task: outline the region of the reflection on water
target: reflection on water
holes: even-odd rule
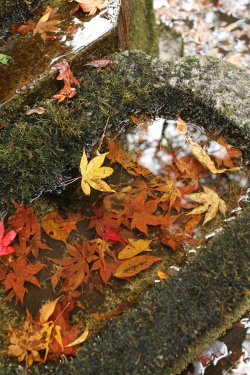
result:
[[[246,316],[233,325],[232,329],[228,330],[224,336],[214,342],[197,357],[195,362],[191,365],[189,365],[188,369],[182,372],[181,375],[250,375],[250,316],[248,312]]]

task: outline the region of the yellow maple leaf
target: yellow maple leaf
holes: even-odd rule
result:
[[[226,210],[226,206],[225,201],[221,199],[215,191],[207,187],[203,186],[203,188],[204,192],[191,194],[189,195],[185,195],[185,197],[187,197],[199,203],[200,203],[204,204],[200,206],[187,213],[187,215],[196,214],[200,214],[206,211],[207,211],[203,225],[214,218],[218,210],[225,216]]]
[[[241,169],[241,167],[235,167],[227,169],[217,169],[214,163],[211,159],[208,154],[206,154],[202,147],[196,143],[192,141],[191,137],[189,136],[187,136],[187,142],[190,147],[191,151],[193,155],[204,167],[208,168],[211,172],[216,173],[222,173],[226,171],[235,171]]]
[[[107,167],[101,167],[108,152],[95,157],[88,163],[85,150],[81,159],[80,165],[80,169],[82,176],[81,186],[83,191],[86,195],[90,195],[90,186],[95,189],[101,191],[112,192],[116,192],[105,182],[101,180],[109,176],[114,172],[113,168]]]

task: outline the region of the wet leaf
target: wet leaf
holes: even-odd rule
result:
[[[81,336],[80,336],[75,340],[69,344],[65,346],[66,348],[78,345],[85,341],[87,337],[89,332],[88,327],[87,325],[85,329],[85,330]]]
[[[199,203],[200,203],[204,204],[194,209],[190,212],[185,215],[189,215],[200,214],[207,211],[204,221],[202,225],[213,219],[216,215],[219,210],[225,217],[225,214],[227,209],[225,201],[221,199],[215,191],[207,187],[203,186],[203,188],[204,192],[191,194],[192,195],[187,195],[185,196]]]
[[[189,145],[192,153],[197,160],[204,166],[208,168],[211,172],[216,173],[222,173],[226,171],[236,171],[240,169],[242,168],[240,167],[235,167],[227,169],[218,169],[216,168],[214,163],[209,156],[210,155],[207,155],[201,146],[194,142],[192,140],[190,136],[187,137],[187,142]]]
[[[164,280],[164,279],[168,278],[168,275],[159,269],[157,269],[157,274],[160,279]]]
[[[97,59],[99,60],[94,60],[87,63],[82,66],[92,66],[98,68],[100,68],[108,66],[112,67],[112,62],[114,62],[110,59]]]
[[[4,224],[3,220],[1,221],[0,222],[0,256],[5,255],[12,253],[16,251],[12,246],[9,246],[9,244],[13,241],[17,234],[18,233],[14,230],[12,230],[5,235],[4,234]]]
[[[80,168],[82,176],[82,180],[81,185],[82,189],[86,195],[90,195],[90,186],[95,189],[101,191],[113,192],[115,191],[105,182],[101,180],[111,175],[114,170],[109,167],[101,167],[104,161],[105,157],[108,153],[105,153],[95,157],[88,163],[85,151],[84,150],[81,160],[80,164]]]
[[[140,253],[144,251],[154,251],[150,249],[149,250],[149,246],[152,241],[153,240],[148,240],[138,239],[140,240],[129,239],[129,244],[119,253],[118,258],[120,259],[124,259],[131,258]]]
[[[27,264],[27,259],[23,258],[17,262],[12,262],[13,272],[9,273],[6,278],[4,282],[5,287],[4,292],[5,292],[9,289],[13,288],[13,291],[21,302],[23,306],[24,295],[27,290],[24,285],[26,281],[32,283],[41,289],[42,289],[41,285],[37,279],[34,275],[40,271],[44,267],[46,266],[39,262]]]
[[[36,26],[33,31],[33,35],[36,35],[34,34],[39,33],[41,37],[44,41],[45,42],[47,37],[46,32],[56,32],[61,30],[54,25],[56,25],[62,21],[52,19],[51,21],[50,16],[53,11],[54,10],[49,7],[48,7],[46,12],[41,18],[38,22]]]
[[[114,275],[115,277],[122,278],[134,276],[136,274],[148,268],[154,263],[157,261],[162,260],[162,258],[146,255],[143,255],[135,257],[125,261],[119,266]]]
[[[61,296],[57,298],[57,299],[43,305],[41,309],[40,320],[41,324],[45,323],[53,313],[55,309],[57,303]]]
[[[5,65],[8,64],[9,61],[12,60],[12,57],[4,54],[0,53],[0,63],[5,64]]]

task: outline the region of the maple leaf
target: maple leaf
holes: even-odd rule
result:
[[[18,24],[15,24],[11,25],[11,28],[10,33],[17,34],[26,34],[31,31],[32,31],[36,28],[37,24],[36,22],[26,22],[22,25]]]
[[[136,165],[132,162],[133,152],[127,155],[123,150],[120,145],[116,145],[112,140],[108,140],[108,144],[109,152],[107,155],[107,159],[108,157],[111,161],[111,165],[112,164],[115,162],[119,163],[120,164],[126,169],[134,167]]]
[[[213,153],[214,157],[219,168],[222,162],[226,167],[230,167],[229,168],[233,166],[233,163],[232,158],[240,157],[242,156],[242,152],[238,149],[233,147],[225,142],[225,140],[223,136],[220,136],[218,140],[216,142],[220,144],[222,146],[221,149]]]
[[[162,224],[162,218],[157,216],[152,215],[157,209],[158,199],[152,200],[145,202],[145,197],[142,191],[134,200],[133,200],[125,205],[126,209],[124,210],[123,215],[132,218],[131,225],[131,229],[135,228],[135,227],[148,236],[148,230],[147,225],[152,225],[154,226]]]
[[[33,35],[37,34],[38,32],[45,43],[46,39],[47,38],[48,38],[45,32],[56,32],[61,30],[54,25],[56,25],[62,21],[56,20],[49,20],[51,14],[53,10],[50,8],[41,18],[38,22],[34,30],[33,31]]]
[[[41,289],[41,285],[34,275],[40,271],[45,265],[39,262],[31,263],[27,265],[27,258],[22,258],[21,260],[12,262],[13,272],[9,273],[4,283],[5,287],[4,292],[5,292],[9,289],[13,288],[13,291],[21,302],[23,306],[24,295],[26,291],[26,289],[23,284],[28,281],[32,283]]]
[[[80,168],[82,176],[82,180],[81,185],[82,189],[86,195],[90,195],[90,186],[97,190],[110,192],[114,192],[106,182],[102,181],[102,179],[107,177],[111,175],[114,170],[109,167],[101,167],[104,161],[105,157],[108,153],[105,153],[95,157],[88,163],[85,151],[84,150],[81,160],[80,164]]]
[[[8,332],[9,340],[11,344],[8,347],[6,351],[7,354],[17,357],[18,361],[20,362],[25,360],[28,366],[32,365],[33,361],[43,362],[38,352],[45,349],[45,344],[44,339],[37,340],[36,338],[39,331],[39,326],[34,324],[32,318],[31,314],[27,311],[27,315],[26,319],[23,324],[21,329],[12,328],[10,324],[8,324],[9,327]]]
[[[104,257],[106,253],[110,255],[115,261],[116,259],[115,254],[109,248],[110,244],[107,242],[99,238],[96,239],[90,242],[93,244],[93,249],[99,254],[101,262],[102,262],[104,270],[106,269],[106,263]]]
[[[184,244],[191,243],[195,243],[195,244],[199,243],[199,241],[195,239],[190,235],[183,232],[175,233],[167,228],[160,227],[159,232],[159,236],[162,243],[170,247],[175,251],[179,248],[180,249],[182,249]]]
[[[120,242],[124,243],[124,241],[118,236],[118,232],[119,234],[120,230],[113,229],[108,225],[106,226],[104,226],[102,234],[102,236],[106,242],[112,243],[111,244],[116,242]]]
[[[10,226],[7,230],[14,230],[19,234],[20,238],[24,239],[28,239],[31,235],[36,234],[40,234],[40,225],[35,215],[34,216],[34,211],[31,207],[25,208],[24,206],[12,201],[17,211],[17,213],[13,215],[8,219],[8,224],[9,222]]]
[[[53,283],[53,290],[57,284],[56,279],[58,282],[59,278],[65,279],[62,287],[60,292],[65,291],[74,290],[78,288],[84,279],[85,275],[89,274],[89,265],[88,258],[95,253],[95,249],[89,247],[88,241],[83,237],[83,244],[75,243],[75,246],[66,243],[67,250],[71,257],[65,257],[62,259],[49,259],[60,266],[55,273],[54,277],[52,277]]]
[[[120,261],[116,261],[116,262],[111,258],[109,258],[109,259],[105,261],[105,269],[103,263],[101,260],[101,259],[96,260],[92,266],[90,272],[97,270],[99,270],[99,273],[102,280],[105,285],[108,285],[108,282],[111,277],[112,276],[113,276],[116,271],[118,267],[122,262]]]
[[[151,181],[150,186],[155,188],[155,190],[160,192],[163,193],[159,200],[159,202],[168,202],[168,208],[171,209],[175,204],[177,198],[181,198],[182,196],[180,190],[176,187],[174,182],[168,178],[166,177],[157,176]]]
[[[99,275],[96,273],[95,275],[91,274],[87,275],[84,279],[84,283],[85,282],[89,284],[89,294],[91,294],[91,293],[95,287],[101,294],[105,293],[103,291],[102,281]]]
[[[109,1],[104,2],[101,0],[75,0],[76,1],[79,3],[71,12],[71,14],[74,14],[81,6],[81,8],[84,12],[89,13],[90,16],[95,15],[95,13],[99,10],[101,10],[107,7],[107,5],[111,2]],[[73,1],[73,0],[69,0],[69,1]]]
[[[15,248],[14,248],[11,246],[8,245],[13,241],[16,236],[17,232],[14,230],[12,230],[5,235],[4,234],[4,223],[2,219],[0,222],[0,256],[9,254],[15,252]]]
[[[34,236],[27,241],[27,243],[30,248],[30,250],[34,256],[35,257],[37,258],[38,256],[39,249],[45,249],[52,250],[51,248],[44,243],[43,243],[40,235],[39,234],[35,234]]]
[[[241,167],[235,167],[227,169],[218,169],[216,168],[214,163],[209,156],[210,155],[207,155],[201,146],[194,142],[192,140],[190,136],[187,136],[187,142],[190,147],[192,153],[197,160],[204,166],[208,168],[211,172],[216,173],[222,173],[226,171],[235,171],[241,169]]]
[[[202,185],[204,192],[191,194],[192,195],[187,195],[185,196],[199,203],[202,203],[203,205],[198,207],[194,209],[190,212],[185,215],[187,215],[200,214],[206,211],[207,211],[204,221],[202,225],[213,219],[218,211],[219,210],[225,217],[226,208],[227,210],[226,206],[225,201],[221,199],[215,191],[209,188]]]

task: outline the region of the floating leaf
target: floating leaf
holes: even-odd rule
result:
[[[153,263],[157,261],[162,260],[162,258],[153,256],[146,255],[142,255],[140,256],[134,257],[124,262],[119,266],[114,275],[115,277],[122,278],[134,276],[136,274],[150,267]]]
[[[82,177],[82,181],[81,183],[82,189],[86,195],[90,195],[90,186],[95,189],[101,191],[116,192],[105,182],[101,180],[111,175],[114,170],[109,167],[101,167],[104,161],[105,157],[108,153],[105,153],[95,157],[88,163],[85,151],[84,149],[83,155],[81,159],[80,166]]]
[[[188,197],[193,200],[199,203],[202,203],[203,205],[196,208],[191,211],[192,212],[187,213],[187,215],[196,214],[200,214],[206,211],[207,211],[203,225],[214,218],[218,210],[225,216],[226,208],[227,210],[226,206],[225,201],[221,199],[215,191],[207,187],[203,186],[203,188],[204,192],[191,194],[192,195],[186,195],[186,197]]]

